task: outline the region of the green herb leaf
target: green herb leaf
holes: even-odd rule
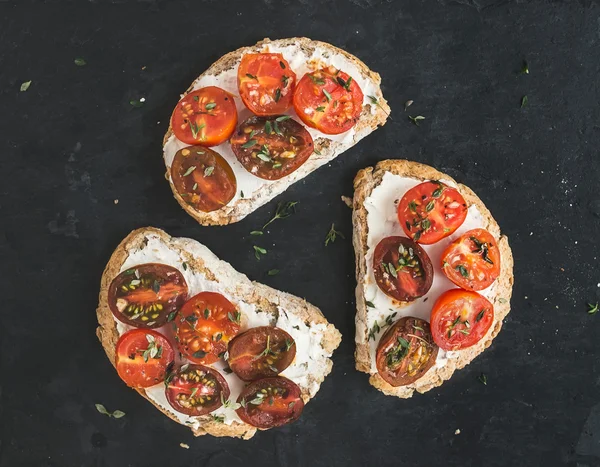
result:
[[[404,107],[405,112],[414,102],[413,100],[409,100],[405,102]]]
[[[260,151],[257,155],[258,158],[266,162],[271,162],[271,158],[267,155],[261,152]]]
[[[245,73],[247,74],[245,75],[251,79],[257,80],[258,81],[257,77],[249,73]]]
[[[528,96],[526,95],[524,95],[521,100],[521,108],[524,108],[528,103]]]
[[[185,176],[189,176],[196,168],[196,166],[190,166],[183,175],[185,178]]]
[[[588,314],[593,315],[597,313],[599,309],[599,303],[594,304],[588,303],[588,311],[587,309]]]
[[[211,110],[215,108],[217,104],[213,102],[211,103],[209,103],[205,105],[205,109],[207,110]]]
[[[213,166],[208,166],[210,167],[206,167],[204,171],[204,176],[207,177],[211,176],[213,174],[215,167]]]
[[[444,186],[440,185],[437,189],[433,191],[432,196],[434,198],[439,198],[441,195],[444,189]]]
[[[209,309],[205,309],[204,312],[204,319],[208,319],[210,315],[210,311]]]
[[[257,141],[253,139],[250,139],[250,140],[241,146],[241,148],[249,148],[257,144]]]
[[[529,74],[529,69],[527,61],[524,60],[520,71],[519,74]]]
[[[264,126],[265,132],[268,135],[272,134],[273,130],[272,131],[272,126],[271,121],[267,120],[265,123],[265,128]]]
[[[424,120],[425,120],[425,117],[420,115],[413,117],[412,116],[408,116],[409,119],[417,126],[419,126],[419,121]]]
[[[331,94],[325,89],[323,87],[323,92],[327,100],[327,102],[330,102],[332,98]],[[370,97],[372,97],[371,95]]]
[[[193,192],[194,191],[197,189],[198,185],[199,184],[195,183],[194,184],[192,188]]]
[[[507,299],[503,298],[499,298],[498,301],[499,303],[504,304],[508,302]]]
[[[200,350],[195,352],[191,355],[195,358],[201,359],[205,357],[208,354],[204,351]]]
[[[265,255],[267,254],[267,250],[258,246],[254,245],[256,246],[253,246],[254,250],[260,253],[261,254]]]
[[[464,265],[460,264],[456,266],[455,265],[455,270],[456,270],[465,278],[469,278],[469,273],[467,269]]]
[[[102,404],[95,404],[95,406],[98,412],[102,414],[108,415],[109,416],[111,415],[107,410]]]
[[[335,229],[335,224],[332,224],[330,229],[326,237],[325,242],[325,246],[328,246],[329,242],[334,243],[338,235],[343,239],[345,239],[345,237],[343,233]]]
[[[244,198],[244,193],[242,189],[240,192],[240,197],[243,198]]]
[[[184,262],[183,261],[182,266],[185,272],[187,270],[188,266],[186,262]]]
[[[368,307],[375,308],[375,304],[374,306],[373,302],[369,301],[365,301],[366,306]]]
[[[325,108],[324,106],[319,106],[314,109],[318,112],[324,112]]]
[[[234,312],[236,313],[228,312],[228,316],[229,320],[235,323],[240,323],[241,315],[242,314],[238,311]]]
[[[284,69],[286,69],[286,67],[284,63],[282,62],[284,61],[280,61],[279,63],[281,68]]]
[[[122,418],[122,417],[126,415],[125,412],[124,412],[120,410],[116,410],[112,413],[112,417],[116,419]]]
[[[299,203],[296,201],[292,202],[288,202],[284,203],[282,202],[278,203],[275,214],[272,219],[271,219],[262,227],[263,232],[265,228],[273,222],[278,219],[282,219],[286,218],[295,213],[295,206]]]
[[[320,156],[321,154],[321,152],[315,148],[314,149],[314,153]]]
[[[23,92],[27,91],[32,83],[31,79],[30,81],[23,82],[20,87],[20,91]]]
[[[435,202],[436,201],[432,200],[426,205],[426,212],[429,212],[433,210],[435,206]]]
[[[142,100],[143,98],[142,99],[134,100],[130,100],[130,105],[134,107],[135,108],[139,108],[143,106],[146,99]]]
[[[193,99],[196,103],[197,102],[199,101],[199,96],[195,95],[194,97],[193,95]]]
[[[174,320],[177,314],[177,311],[170,312],[167,318],[167,322],[170,322]]]
[[[288,115],[284,115],[275,119],[277,123],[278,122],[281,122],[287,120],[291,118],[292,117]]]
[[[398,276],[397,271],[393,264],[392,263],[388,263],[387,268],[390,274],[395,278],[399,277]]]
[[[325,84],[325,80],[321,78],[315,77],[314,74],[310,73],[312,74],[308,74],[309,80],[310,78],[312,82],[317,85],[323,85]]]
[[[74,61],[74,63],[78,66],[85,66],[87,64],[85,60],[82,58],[76,58]]]
[[[256,236],[263,235],[264,233],[263,231],[259,231],[255,230],[256,231],[252,231],[251,230],[250,235]]]
[[[274,276],[278,274],[279,274],[280,271],[277,269],[272,269],[267,272],[268,276]]]
[[[487,376],[483,373],[482,372],[478,378],[478,379],[482,384],[487,385]]]
[[[279,88],[277,88],[275,92],[274,97],[275,102],[278,102],[280,100],[281,96],[281,89]]]
[[[478,314],[476,317],[475,321],[478,322],[483,318],[486,311],[486,309],[482,309]]]

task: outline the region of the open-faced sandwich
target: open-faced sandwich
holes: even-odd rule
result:
[[[123,380],[173,420],[190,427],[196,436],[205,434],[249,438],[259,429],[267,429],[293,422],[301,415],[305,404],[315,395],[332,366],[330,356],[339,344],[342,335],[323,317],[320,310],[301,299],[250,280],[227,263],[220,260],[203,245],[191,239],[171,237],[159,229],[144,228],[131,232],[115,250],[103,274],[97,312],[99,324],[97,334],[110,360]]]
[[[503,320],[509,312],[513,280],[513,260],[507,237],[502,235],[499,226],[483,203],[468,187],[457,183],[450,177],[428,166],[403,160],[386,160],[359,172],[354,181],[353,219],[357,285],[356,346],[356,369],[370,374],[370,383],[386,394],[406,398],[412,396],[414,391],[424,392],[447,381],[456,369],[462,368],[488,347],[501,328]]]
[[[380,89],[380,77],[354,56],[329,44],[304,38],[291,38],[272,41],[266,39],[251,47],[241,48],[222,57],[195,80],[174,109],[169,129],[165,135],[163,153],[168,179],[176,199],[187,212],[203,225],[221,225],[239,221],[299,180],[348,149],[384,123],[390,111]]]

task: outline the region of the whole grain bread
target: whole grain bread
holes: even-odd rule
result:
[[[367,309],[364,293],[364,280],[367,269],[366,260],[368,231],[367,212],[364,203],[375,187],[379,185],[386,172],[419,180],[448,180],[456,183],[452,178],[427,165],[405,160],[385,160],[378,163],[374,168],[370,167],[359,171],[354,180],[353,217],[353,242],[356,259],[356,278],[357,282],[356,295],[357,310],[356,317],[356,349],[355,354],[356,368],[360,371],[370,374],[369,383],[384,393],[403,398],[410,398],[415,391],[422,393],[440,385],[451,377],[455,370],[463,368],[490,345],[501,329],[503,320],[509,314],[513,282],[513,258],[507,237],[501,234],[500,228],[484,204],[473,191],[466,186],[457,183],[457,188],[469,206],[476,205],[484,219],[485,227],[497,240],[501,258],[501,271],[496,283],[494,296],[489,299],[494,306],[494,320],[488,333],[474,346],[457,352],[457,358],[448,359],[447,364],[441,368],[433,367],[422,377],[410,385],[398,387],[393,387],[377,374],[371,374],[371,363],[367,333]]]
[[[378,73],[373,72],[358,58],[343,50],[327,43],[302,37],[298,38],[289,38],[271,41],[268,37],[253,46],[240,48],[223,56],[213,64],[193,82],[183,95],[192,91],[196,83],[205,76],[216,76],[237,66],[244,54],[265,51],[270,45],[280,47],[295,45],[309,58],[317,50],[325,57],[329,54],[340,55],[358,68],[362,77],[371,82],[376,90],[372,94],[373,100],[369,97],[356,124],[350,141],[335,141],[329,138],[325,134],[314,141],[315,153],[298,169],[294,173],[268,184],[251,196],[235,200],[218,210],[210,212],[202,212],[187,204],[174,187],[168,164],[166,174],[175,198],[184,210],[203,225],[223,225],[239,221],[287,189],[291,184],[305,177],[318,168],[334,159],[380,126],[384,125],[390,113],[390,109],[380,89],[381,78]],[[172,129],[170,125],[162,143],[166,144],[172,133]]]
[[[162,230],[150,227],[134,230],[118,245],[107,264],[101,279],[97,317],[99,324],[96,333],[111,363],[115,366],[115,350],[119,335],[116,322],[108,306],[108,289],[111,282],[120,272],[131,251],[144,247],[149,236],[157,236],[183,257],[188,268],[193,271],[203,273],[208,280],[215,281],[222,285],[224,293],[250,304],[255,304],[257,308],[274,315],[278,313],[277,307],[281,306],[288,314],[292,314],[307,323],[325,324],[325,331],[320,345],[330,354],[339,346],[341,335],[337,329],[327,321],[319,309],[302,299],[287,293],[279,291],[265,285],[249,280],[247,276],[238,272],[228,263],[219,259],[204,246],[192,239],[172,237]],[[196,436],[205,435],[238,437],[249,439],[256,433],[257,429],[244,423],[235,421],[230,425],[215,421],[208,415],[200,418],[200,426],[192,430]],[[331,371],[332,363],[328,358],[325,373],[310,375],[311,381],[319,385]],[[135,389],[138,393],[147,399],[166,415],[179,423],[174,413],[169,410],[163,409],[150,400],[143,389]],[[306,403],[312,397],[304,391],[302,396]]]

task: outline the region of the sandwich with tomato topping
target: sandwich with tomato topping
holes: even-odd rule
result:
[[[207,434],[248,439],[257,432],[295,422],[302,414],[304,407],[316,393],[332,366],[331,355],[341,340],[340,332],[326,320],[318,309],[301,299],[250,280],[227,263],[219,260],[204,246],[194,240],[171,237],[159,229],[145,228],[132,232],[115,250],[103,274],[97,315],[99,323],[97,334],[120,379],[175,421],[189,427],[197,436]]]
[[[386,122],[390,110],[380,88],[380,77],[354,56],[329,44],[304,38],[291,38],[272,41],[266,39],[253,46],[241,48],[222,57],[196,79],[175,106],[163,146],[163,155],[167,170],[166,176],[175,197],[183,209],[203,225],[221,225],[239,221],[301,179],[339,155]]]
[[[356,256],[356,369],[369,374],[369,383],[386,394],[408,399],[416,391],[422,393],[440,385],[491,345],[501,328],[503,320],[509,312],[513,281],[513,256],[506,237],[480,198],[467,187],[429,166],[404,160],[387,160],[360,171],[354,180],[353,219],[353,240]]]

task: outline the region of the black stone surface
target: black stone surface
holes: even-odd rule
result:
[[[442,1],[438,2],[363,0],[332,2],[274,0],[254,1],[191,2],[0,2],[0,155],[1,339],[0,467],[142,466],[511,466],[600,466],[599,316],[588,316],[585,303],[599,300],[600,156],[600,8],[597,2]],[[116,245],[132,229],[147,225],[162,227],[173,235],[196,238],[249,277],[303,297],[320,307],[345,337],[334,357],[334,370],[297,424],[260,434],[250,441],[192,437],[190,431],[166,418],[120,381],[95,337],[97,293],[102,269]],[[433,165],[477,191],[509,237],[515,257],[515,284],[511,315],[490,349],[441,387],[407,401],[384,396],[368,385],[366,376],[354,371],[354,270],[350,211],[339,198],[351,194],[355,172],[383,158],[408,158]],[[328,41],[357,55],[382,76],[384,93],[394,112],[389,124],[237,225],[202,228],[178,207],[163,176],[161,141],[178,94],[219,56],[265,37],[305,36]],[[248,233],[268,220],[278,200],[299,200],[297,215],[273,224],[268,235],[258,240]],[[96,412],[95,402],[128,413],[118,421]],[[347,236],[326,247],[323,240],[332,223]],[[257,263],[251,245],[267,247],[268,255]],[[131,108],[130,99],[147,98],[143,108]],[[427,117],[417,128],[406,115]],[[517,76],[524,58],[531,74]],[[28,92],[19,92],[21,82],[33,80]],[[279,276],[266,277],[270,268],[281,269]],[[72,61],[84,57],[88,66],[78,67]],[[523,95],[528,95],[528,106],[519,108]],[[403,106],[409,98],[415,102],[405,113]],[[485,372],[487,387],[476,379]]]

